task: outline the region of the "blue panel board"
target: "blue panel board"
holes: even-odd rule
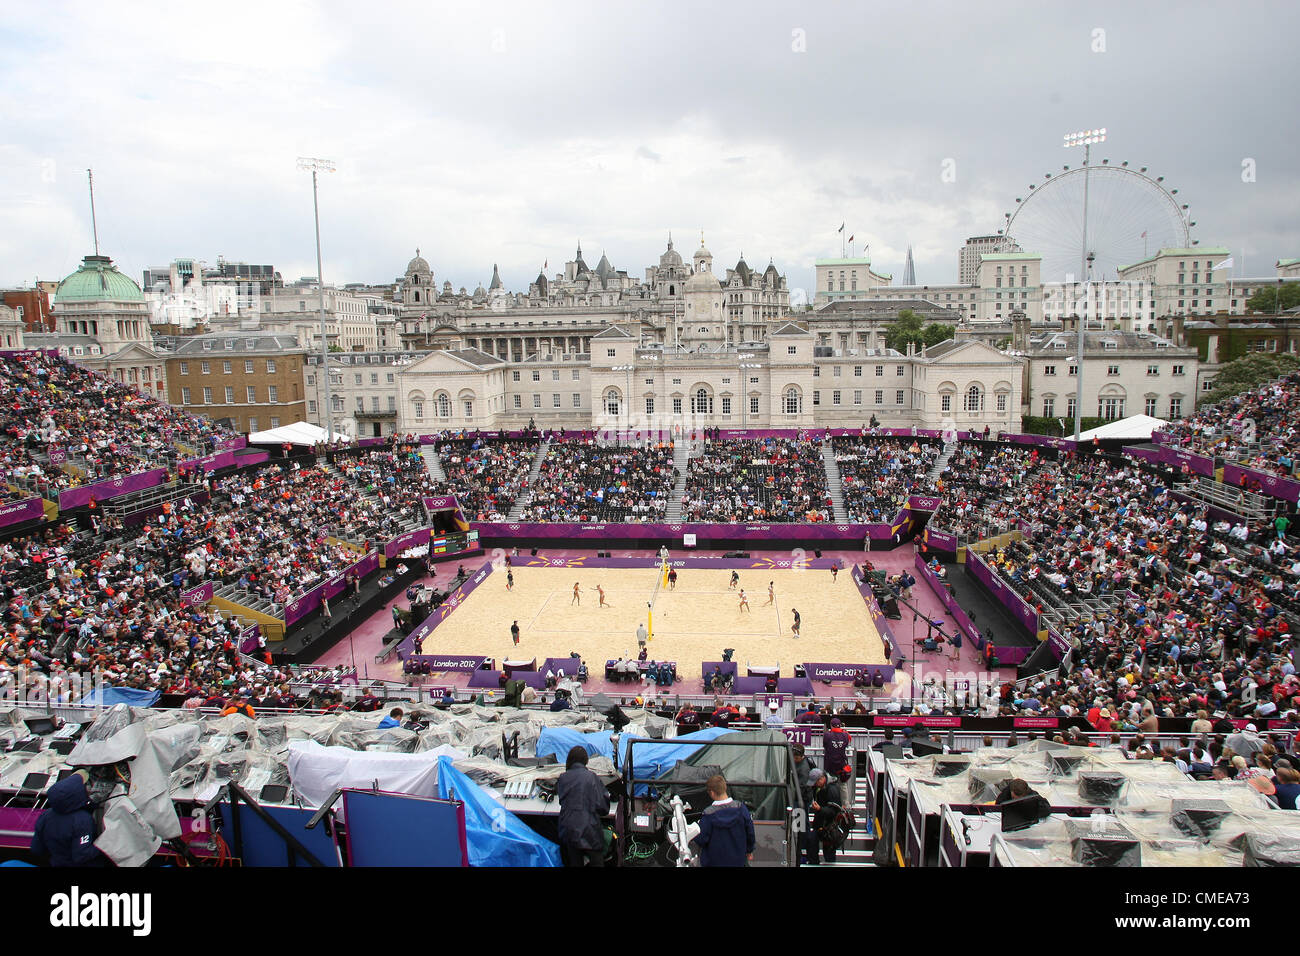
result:
[[[458,867],[468,865],[463,811],[461,802],[408,795],[355,790],[344,790],[344,816],[347,828],[349,864],[360,867]]]
[[[223,825],[223,834],[233,853],[240,855],[245,867],[285,867],[289,865],[288,849],[284,839],[242,802],[238,805],[242,851],[236,847],[229,801],[219,804]],[[264,811],[274,819],[322,863],[328,867],[339,867],[340,863],[333,837],[327,833],[324,820],[313,830],[305,830],[305,825],[314,815],[315,811],[293,807],[262,807]],[[298,855],[294,866],[310,866],[308,861]]]

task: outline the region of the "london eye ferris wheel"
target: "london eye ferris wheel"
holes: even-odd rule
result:
[[[1021,251],[1042,255],[1041,282],[1060,282],[1090,278],[1095,281],[1115,280],[1119,268],[1138,262],[1164,248],[1186,248],[1193,245],[1188,205],[1180,201],[1177,189],[1170,189],[1146,167],[1132,167],[1127,161],[1115,164],[1104,158],[1098,165],[1086,153],[1084,164],[1045,174],[1041,182],[1030,184],[1025,195],[1016,198],[1013,210],[1004,214],[1006,249],[1017,245]],[[1089,144],[1105,140],[1103,129],[1067,136],[1066,146]],[[1090,275],[1084,277],[1085,257],[1093,256]],[[1089,132],[1102,135],[1088,139]]]

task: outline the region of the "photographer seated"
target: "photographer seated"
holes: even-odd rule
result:
[[[1002,787],[993,804],[998,805],[1029,798],[1038,798],[1038,816],[1041,818],[1049,816],[1051,812],[1051,807],[1047,800],[1030,787],[1026,781],[1021,778],[1012,778]]]
[[[923,652],[937,652],[939,648],[938,642],[933,635],[927,635],[927,637],[923,640],[922,647]]]
[[[575,678],[581,683],[586,683],[589,678],[589,673],[588,668],[584,661],[580,661]]]

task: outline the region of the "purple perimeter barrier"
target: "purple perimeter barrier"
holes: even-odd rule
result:
[[[394,558],[406,550],[428,544],[431,534],[431,528],[425,527],[405,533],[385,543],[383,547],[383,552],[386,558]]]
[[[191,459],[181,462],[178,467],[180,473],[184,474],[196,468],[204,472],[213,471],[234,466],[235,460],[234,450],[225,450],[199,458]]]
[[[374,552],[363,557],[347,568],[287,604],[285,608],[285,625],[288,627],[317,609],[323,600],[335,597],[347,588],[347,576],[352,573],[362,578],[378,567],[379,555]]]
[[[248,655],[254,654],[259,648],[259,643],[260,625],[256,623],[243,630],[240,635],[239,642],[239,648],[241,652]]]
[[[807,678],[812,681],[826,681],[842,683],[851,683],[859,671],[864,671],[868,679],[874,678],[877,673],[881,673],[884,683],[893,682],[895,669],[893,665],[841,663],[815,663],[805,662],[803,665]]]
[[[951,618],[963,634],[977,649],[982,650],[984,645],[983,637],[970,620],[967,614],[956,602],[952,594],[939,578],[930,569],[922,557],[917,554],[915,561],[919,579],[927,582],[935,593]]]
[[[410,655],[408,659],[420,664],[428,664],[432,672],[476,672],[488,658],[482,656],[453,655],[439,654],[422,654],[420,655]],[[499,674],[499,671],[490,673]]]
[[[903,656],[895,639],[890,626],[876,600],[868,579],[862,577],[859,568],[855,565],[851,570],[851,577],[868,607],[868,611],[884,642],[884,650],[890,662],[896,661]]]
[[[1027,630],[1031,634],[1038,634],[1038,615],[1034,608],[1012,589],[980,556],[968,552],[967,565],[977,580],[984,584]]]
[[[1143,448],[1136,446],[1126,446],[1121,449],[1124,454],[1159,464],[1165,464],[1180,469],[1184,464],[1193,473],[1213,478],[1215,471],[1213,459],[1177,450],[1164,445],[1151,448]]]
[[[35,497],[16,502],[0,505],[0,527],[39,519],[44,513],[43,498]]]
[[[212,600],[214,591],[214,583],[209,581],[194,588],[182,592],[180,599],[181,606],[200,605],[205,605]]]
[[[105,501],[129,493],[157,486],[165,480],[167,473],[167,468],[158,468],[138,473],[100,481],[90,484],[59,491],[58,504],[60,510],[75,508],[88,504],[92,497],[98,501]]]
[[[947,553],[956,553],[958,545],[957,536],[933,530],[927,527],[923,536],[923,542],[930,548]]]
[[[1223,483],[1239,489],[1242,476],[1258,481],[1264,494],[1293,503],[1300,503],[1300,481],[1248,468],[1229,462],[1224,465]]]
[[[404,661],[411,656],[417,638],[424,639],[455,610],[466,597],[491,575],[493,568],[492,562],[485,562],[479,569],[468,577],[465,582],[448,595],[447,599],[437,608],[401,642],[398,648],[398,657]],[[417,655],[417,660],[423,659]]]

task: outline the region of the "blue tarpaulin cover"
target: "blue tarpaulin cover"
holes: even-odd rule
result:
[[[583,734],[567,727],[544,727],[540,732],[535,748],[537,758],[554,754],[561,764],[565,763],[568,754],[572,747],[581,746],[591,755],[603,756],[613,760],[613,748],[610,731],[606,730]]]
[[[533,867],[557,867],[561,865],[559,847],[535,833],[500,803],[487,794],[475,781],[453,767],[451,759],[445,756],[438,759],[438,795],[445,799],[457,799],[464,802],[467,846],[470,866]]]
[[[156,690],[151,691],[142,689],[122,687],[101,687],[77,702],[84,706],[102,706],[106,708],[110,708],[120,703],[135,707],[150,707],[161,697],[161,692]]]
[[[634,762],[632,775],[642,779],[660,776],[676,765],[677,761],[686,759],[698,750],[699,746],[684,745],[679,742],[688,741],[703,745],[727,734],[737,732],[721,727],[708,727],[692,733],[680,735],[670,742],[658,743],[638,743],[631,751]],[[625,765],[630,744],[626,741],[621,741],[620,768]],[[638,795],[643,794],[647,788],[645,784],[638,784],[634,790]]]

